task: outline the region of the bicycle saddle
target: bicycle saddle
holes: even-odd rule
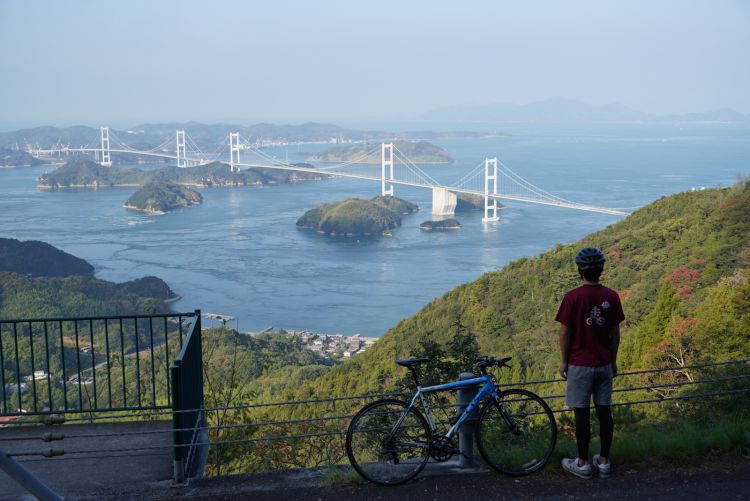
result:
[[[397,364],[404,367],[410,367],[418,365],[423,363],[427,363],[431,361],[430,360],[429,358],[417,358],[419,359],[400,360],[396,360],[396,364]]]

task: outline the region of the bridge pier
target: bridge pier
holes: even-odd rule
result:
[[[432,188],[432,216],[452,216],[455,214],[455,210],[457,203],[457,198],[456,194],[444,188]]]

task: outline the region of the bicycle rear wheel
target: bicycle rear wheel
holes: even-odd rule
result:
[[[353,418],[349,426],[346,437],[346,451],[351,464],[357,472],[369,481],[382,485],[395,485],[403,483],[415,477],[423,468],[428,460],[430,433],[426,420],[419,411],[413,408],[408,408],[409,404],[399,400],[380,400],[366,405]],[[403,415],[403,420],[397,428],[396,425]]]
[[[482,456],[491,467],[502,473],[513,476],[527,475],[539,470],[547,463],[554,450],[557,434],[557,428],[554,416],[547,403],[534,393],[519,389],[512,389],[502,393],[499,400],[489,400],[482,409],[477,426],[477,445]]]

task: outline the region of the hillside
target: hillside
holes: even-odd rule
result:
[[[94,267],[84,260],[60,250],[47,243],[39,241],[21,241],[14,239],[0,238],[0,272],[10,272],[25,275],[56,277],[62,277],[75,275],[94,276]]]
[[[186,187],[170,183],[152,182],[144,186],[128,198],[123,207],[128,209],[142,211],[154,214],[163,214],[177,209],[195,205],[200,205],[203,200],[200,194]]]
[[[620,293],[626,315],[620,359],[621,369],[672,363],[667,353],[687,345],[687,361],[750,356],[750,286],[747,279],[750,262],[750,183],[744,182],[736,187],[683,193],[661,199],[641,209],[624,220],[570,245],[559,245],[538,257],[515,260],[499,271],[485,274],[473,282],[459,286],[428,304],[423,310],[390,329],[372,349],[306,384],[296,384],[285,391],[286,398],[314,394],[355,394],[393,387],[403,375],[392,361],[399,357],[443,351],[456,354],[476,340],[479,352],[514,355],[513,372],[506,377],[513,380],[553,377],[558,364],[557,327],[552,318],[564,293],[579,283],[573,260],[576,250],[582,246],[600,246],[609,258],[603,282]]]
[[[120,186],[143,186],[152,182],[172,183],[189,186],[208,187],[234,187],[254,185],[277,184],[301,181],[323,179],[323,175],[311,174],[286,170],[266,169],[249,169],[232,173],[229,165],[219,162],[215,162],[188,168],[167,167],[150,170],[142,170],[137,168],[105,167],[88,159],[74,159],[52,172],[43,174],[38,180],[38,186],[45,189],[79,187],[94,188]],[[305,164],[295,164],[301,166],[309,166]]]
[[[370,143],[356,143],[347,145],[334,147],[323,151],[312,158],[313,161],[330,162],[353,162],[367,164],[381,164],[381,152],[379,148],[374,153],[366,155],[374,146]],[[394,148],[398,150],[414,163],[435,164],[453,163],[453,159],[447,151],[431,143],[424,141],[393,141]]]

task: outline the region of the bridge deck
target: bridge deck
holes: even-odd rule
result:
[[[145,447],[163,446],[163,449],[114,453],[86,454],[71,454],[53,458],[43,458],[36,456],[15,458],[59,495],[74,498],[95,492],[111,496],[130,489],[135,485],[151,484],[164,481],[168,484],[172,477],[171,421],[83,424],[49,427],[21,427],[11,426],[0,429],[0,438],[39,436],[45,432],[64,433],[67,438],[61,441],[46,443],[40,440],[28,441],[0,441],[0,447],[8,453],[17,451],[42,450],[50,448],[61,448],[67,452],[95,450],[130,449]],[[33,497],[4,473],[0,470],[0,500],[7,500]],[[125,435],[91,438],[71,438],[75,435],[82,435],[132,432],[146,430],[163,430],[163,433]]]

